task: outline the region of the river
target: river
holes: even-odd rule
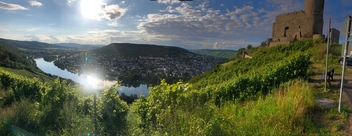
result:
[[[47,73],[54,75],[61,76],[59,77],[70,79],[82,85],[91,87],[97,90],[101,90],[105,88],[109,87],[115,83],[117,82],[115,81],[109,81],[105,80],[97,79],[93,76],[95,74],[90,75],[86,75],[82,74],[80,75],[69,72],[66,70],[62,70],[55,66],[53,62],[47,62],[42,58],[33,59],[37,62],[36,63],[38,68]],[[118,93],[125,93],[126,95],[137,94],[138,97],[140,97],[141,92],[144,96],[148,96],[148,92],[149,92],[147,85],[141,84],[138,88],[122,86],[118,88]]]

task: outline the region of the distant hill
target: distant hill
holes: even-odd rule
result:
[[[0,66],[5,67],[15,68],[20,69],[25,68],[32,67],[36,66],[34,65],[31,59],[27,58],[28,56],[20,51],[15,47],[12,46],[2,41],[0,41],[0,56],[1,60],[0,62]]]
[[[179,55],[185,53],[192,53],[187,50],[179,47],[167,46],[154,45],[142,44],[121,43],[120,43],[113,43],[111,44],[98,49],[92,50],[93,53],[99,53],[107,55],[116,56],[122,56],[135,57],[142,56],[161,57],[175,55]]]
[[[200,54],[203,55],[211,56],[220,58],[231,59],[235,57],[236,57],[236,56],[238,52],[239,51],[231,50],[222,50],[206,49],[202,49],[198,50],[188,50],[194,53]]]
[[[7,45],[19,48],[26,49],[38,50],[39,48],[39,50],[44,49],[48,49],[52,48],[51,49],[55,48],[64,49],[68,47],[60,46],[53,44],[46,43],[34,41],[22,41],[12,40],[0,38],[0,42],[1,42]]]
[[[21,49],[46,49],[47,45],[50,47],[57,47],[57,45],[53,46],[50,46],[50,44],[47,44],[38,42],[40,46],[29,46],[31,42],[24,42],[11,40],[1,39],[0,37],[0,71],[7,71],[21,75],[25,77],[32,78],[30,79],[35,78],[39,79],[40,82],[49,82],[50,84],[55,83],[52,81],[56,78],[60,78],[60,80],[67,80],[67,82],[71,84],[75,84],[72,80],[68,79],[65,79],[60,77],[45,73],[38,68],[34,59],[33,60],[33,55],[31,55],[22,50],[18,49],[19,46],[23,46],[26,47]]]
[[[87,50],[97,49],[102,47],[106,45],[101,45],[89,44],[85,44],[69,43],[56,43],[55,45],[63,46],[65,47],[69,47],[81,49],[89,49]]]

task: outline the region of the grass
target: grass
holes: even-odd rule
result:
[[[183,109],[177,109],[176,112],[167,112],[163,114],[172,114],[170,117],[164,118],[163,125],[159,132],[154,133],[149,135],[165,135],[169,134],[176,135],[222,135],[226,136],[239,135],[293,135],[316,134],[318,129],[312,124],[310,111],[315,107],[314,96],[307,81],[303,80],[294,80],[284,84],[273,92],[276,93],[261,97],[256,100],[239,103],[234,103],[230,102],[219,108],[214,105],[209,103],[205,104],[201,107],[197,107],[191,110]],[[133,133],[137,130],[133,128]],[[160,118],[163,118],[161,114]]]
[[[348,135],[349,124],[348,121],[352,112],[349,107],[343,106],[341,114],[338,111],[339,92],[340,86],[339,81],[332,82],[332,85],[327,86],[328,91],[324,91],[324,79],[322,79],[322,75],[325,71],[326,59],[326,44],[317,44],[313,47],[309,49],[313,53],[312,60],[313,64],[308,71],[309,75],[310,75],[310,79],[319,79],[319,81],[310,80],[310,87],[316,98],[324,98],[333,100],[335,102],[335,106],[331,108],[323,108],[323,107],[312,109],[312,120],[313,124],[316,128],[317,135]],[[342,73],[342,69],[341,65],[337,61],[341,55],[341,45],[331,45],[329,50],[328,65],[328,70],[335,68],[335,74],[333,75],[340,76]],[[345,75],[351,75],[352,71],[347,69],[346,68]]]
[[[305,81],[299,80],[291,82],[285,84],[272,95],[266,96],[264,100],[261,98],[257,101],[247,103],[242,107],[235,105],[230,105],[225,107],[223,111],[219,111],[220,116],[224,116],[223,117],[231,115],[234,118],[229,118],[229,122],[236,124],[236,128],[239,133],[234,135],[298,135],[303,134],[304,127],[308,127],[305,123],[310,121],[306,116],[308,110],[314,107],[314,99],[313,94],[309,88],[308,84]],[[240,113],[241,110],[244,110],[243,114],[237,114],[233,115],[233,113]]]

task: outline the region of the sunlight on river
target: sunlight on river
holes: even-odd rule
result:
[[[47,62],[42,58],[33,59],[36,61],[38,69],[39,68],[46,73],[49,73],[53,75],[57,75],[64,78],[70,79],[84,86],[84,93],[93,93],[99,91],[101,91],[109,87],[110,87],[118,81],[114,81],[102,80],[98,78],[96,78],[100,76],[93,73],[85,74],[78,75],[78,74],[71,73],[66,70],[62,70],[57,67],[52,63],[54,62]],[[141,93],[145,96],[148,96],[148,92],[149,92],[147,85],[145,85],[141,84],[140,86],[136,88],[132,87],[121,86],[117,89],[119,93],[124,93],[127,95],[135,94],[139,97]]]

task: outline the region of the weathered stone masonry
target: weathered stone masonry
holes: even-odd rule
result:
[[[305,0],[305,11],[292,12],[287,14],[283,14],[276,16],[275,22],[273,23],[272,38],[266,39],[266,45],[274,46],[274,45],[287,43],[299,40],[310,38],[316,39],[319,38],[324,38],[323,34],[323,22],[324,6],[325,0]]]

